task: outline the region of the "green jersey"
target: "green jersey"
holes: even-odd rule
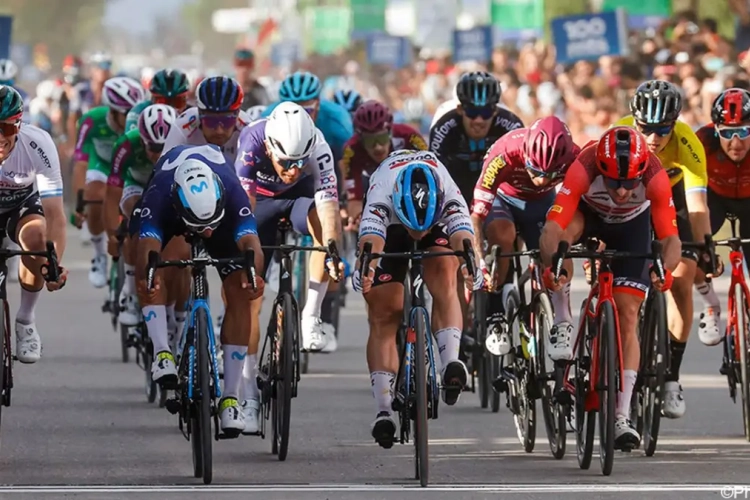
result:
[[[112,166],[107,185],[123,188],[128,191],[134,191],[130,188],[139,188],[138,193],[142,192],[152,174],[154,166],[147,156],[146,151],[137,129],[124,133],[115,144],[112,162]],[[123,197],[126,197],[124,192]]]
[[[152,105],[152,101],[148,100],[147,101],[143,101],[137,104],[130,110],[126,116],[126,120],[125,131],[126,133],[134,129],[138,129],[138,120],[140,115],[148,106]]]
[[[108,118],[109,108],[104,105],[93,109],[80,118],[78,124],[78,136],[74,156],[75,161],[88,162],[87,181],[95,181],[106,182],[110,172],[113,149],[119,134],[113,129]]]

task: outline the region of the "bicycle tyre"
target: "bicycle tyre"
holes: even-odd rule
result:
[[[536,401],[529,392],[529,386],[534,380],[530,372],[531,366],[530,362],[523,354],[522,342],[520,330],[520,318],[518,318],[519,326],[517,330],[513,328],[511,332],[511,339],[512,345],[511,354],[503,359],[510,359],[513,377],[507,384],[507,395],[513,415],[518,438],[526,453],[532,453],[535,447],[537,414],[536,413]],[[516,315],[516,311],[520,305],[520,298],[515,290],[508,294],[505,306],[506,315],[510,318]],[[511,403],[515,401],[515,406]]]
[[[8,316],[8,303],[4,300],[0,300],[0,304],[2,315],[0,319],[0,349],[2,364],[0,368],[0,424],[2,421],[2,411],[3,407],[10,406],[10,394],[12,379],[11,375],[12,365],[12,355],[8,324],[7,320]]]
[[[143,347],[143,364],[145,375],[145,389],[147,401],[149,403],[154,403],[158,392],[157,389],[158,384],[153,379],[151,371],[153,360],[153,350],[151,340],[146,338]],[[145,331],[145,328],[141,331]]]
[[[586,401],[590,386],[589,382],[585,377],[590,374],[591,357],[590,346],[591,331],[593,327],[591,319],[586,317],[586,300],[583,301],[579,318],[583,318],[581,322],[581,331],[579,331],[578,350],[574,364],[575,370],[574,386],[575,384],[574,408],[575,420],[576,452],[579,468],[585,470],[589,469],[593,454],[593,446],[596,421],[594,411],[586,411]]]
[[[293,351],[295,332],[298,322],[294,315],[294,310],[291,294],[282,294],[276,304],[277,322],[277,329],[280,325],[282,331],[276,333],[281,335],[281,343],[280,356],[276,365],[278,372],[275,395],[276,403],[273,407],[274,436],[278,443],[278,461],[286,460],[288,450],[290,430],[291,404],[294,381],[294,368]],[[280,322],[277,318],[281,314]]]
[[[297,304],[301,304],[303,308],[306,302],[307,294],[307,288],[309,279],[308,272],[308,256],[306,252],[297,252],[297,262],[295,266],[295,270],[294,275],[296,283],[294,285],[294,293]],[[308,351],[300,351],[301,356],[299,361],[299,370],[302,375],[308,373],[310,356]]]
[[[117,326],[120,311],[119,298],[121,292],[124,285],[124,278],[125,274],[124,265],[124,258],[117,258],[117,270],[115,276],[115,289],[116,291],[114,304],[111,305],[113,317],[113,326]],[[121,351],[122,363],[128,363],[129,361],[130,327],[127,326],[120,323],[119,326],[120,333]]]
[[[617,360],[616,321],[614,310],[610,302],[603,302],[600,306],[598,322],[598,345],[597,354],[599,361],[597,370],[598,380],[597,389],[599,393],[599,455],[602,474],[606,476],[611,475],[614,461],[615,441],[614,436],[616,401],[619,384],[617,375],[621,369]]]
[[[739,290],[738,294],[741,298],[741,318],[738,314],[738,322],[737,327],[738,331],[740,358],[741,391],[743,414],[743,424],[746,440],[750,441],[750,369],[748,366],[749,359],[748,354],[748,321],[750,321],[750,312],[748,309],[748,298],[746,297],[742,288],[735,285]]]
[[[416,401],[415,440],[415,449],[416,469],[421,487],[427,487],[429,480],[428,435],[428,412],[427,391],[426,340],[428,333],[425,314],[420,313],[415,315],[413,326],[416,338],[415,348],[416,352],[414,356],[416,386],[415,391]]]
[[[484,409],[488,408],[490,401],[491,382],[489,373],[489,365],[484,346],[484,341],[486,337],[487,323],[487,306],[489,299],[487,292],[483,291],[479,291],[472,294],[473,306],[473,314],[474,318],[472,322],[475,343],[472,351],[473,365],[477,373],[478,381],[478,395],[480,403],[480,407]],[[479,348],[481,351],[477,352]]]
[[[189,409],[189,433],[192,451],[194,478],[201,478],[203,475],[203,464],[202,435],[199,404],[196,398],[189,400],[187,385],[188,376],[185,373],[185,384],[181,388],[182,396],[185,401],[189,401],[187,408]],[[189,329],[189,338],[188,342],[197,350],[198,348],[195,342],[196,329],[194,327]],[[198,367],[197,358],[194,357],[192,368],[187,368],[193,370],[194,384],[196,383],[196,379],[198,375]],[[188,356],[188,350],[186,347],[185,356]],[[194,394],[197,392],[194,385]],[[188,365],[191,360],[187,360]]]
[[[667,357],[667,337],[666,300],[662,293],[650,290],[645,306],[641,334],[641,367],[640,372],[643,377],[643,381],[640,393],[637,397],[639,401],[638,430],[642,437],[643,448],[646,456],[653,456],[657,445],[661,416],[661,407],[665,382]]]
[[[201,308],[196,311],[196,329],[197,343],[196,360],[198,365],[197,376],[200,389],[199,402],[200,434],[198,437],[201,442],[201,446],[203,462],[203,471],[202,475],[204,484],[212,484],[212,442],[213,438],[211,424],[213,395],[211,387],[211,371],[209,365],[210,356],[209,352],[208,337],[210,331],[208,325],[209,318],[205,309]]]
[[[556,371],[556,366],[552,362],[552,372],[548,370],[549,359],[545,351],[544,341],[538,340],[547,338],[552,327],[553,319],[552,305],[546,293],[538,293],[534,300],[534,335],[537,353],[532,359],[535,366],[536,383],[540,385],[542,412],[551,453],[555,459],[561,459],[565,456],[567,431],[566,420],[566,409],[563,405],[556,402],[554,396],[554,376],[551,387],[548,374]]]

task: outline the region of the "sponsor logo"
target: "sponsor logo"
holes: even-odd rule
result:
[[[503,156],[499,155],[490,162],[484,175],[482,181],[482,187],[488,190],[492,189],[498,174],[507,164]]]
[[[438,161],[435,155],[429,152],[423,152],[421,153],[399,155],[401,156],[401,158],[392,160],[392,161],[389,165],[389,169],[393,169],[401,167],[414,162],[423,162],[435,168],[438,168]]]
[[[444,238],[439,238],[435,240],[435,243],[438,245],[446,245],[448,244],[448,240]]]
[[[498,125],[508,131],[513,131],[513,130],[521,128],[523,125],[516,120],[502,117],[501,117],[496,120],[495,125]]]
[[[327,168],[328,168],[332,161],[332,158],[330,154],[326,153],[324,153],[316,158],[317,163],[318,161],[319,171],[323,171]]]
[[[231,358],[235,360],[242,361],[246,358],[247,354],[248,353],[241,353],[236,351],[232,353]]]
[[[555,204],[550,208],[549,212],[561,213],[563,210],[562,206]]]
[[[250,207],[242,207],[239,211],[239,215],[242,217],[246,217],[251,215],[251,211]]]
[[[433,128],[432,135],[430,142],[430,148],[432,151],[436,151],[440,149],[442,143],[451,130],[453,130],[458,124],[455,118],[451,118],[439,127]]]
[[[489,213],[489,205],[485,203],[480,202],[476,202],[474,205],[473,209],[473,213],[483,217],[486,217]]]
[[[182,129],[186,130],[192,128],[195,123],[197,122],[198,118],[199,117],[195,114],[191,115],[188,120],[182,127]],[[180,118],[184,117],[187,112],[180,116]]]
[[[252,151],[247,151],[249,152],[243,152],[242,157],[243,166],[252,167],[255,165],[256,161],[257,160]]]
[[[33,141],[30,144],[32,148],[36,150],[37,154],[44,163],[44,164],[47,168],[51,168],[51,163],[44,150],[40,147]]]
[[[378,281],[383,282],[388,282],[392,280],[392,276],[388,274],[382,274],[378,277]]]
[[[443,211],[443,217],[449,217],[453,215],[458,214],[462,212],[462,206],[460,202],[454,200],[449,202],[445,207]]]
[[[354,156],[355,154],[354,150],[351,146],[347,145],[344,150],[343,153],[342,161],[345,166],[346,170],[350,164],[351,160]]]
[[[194,194],[200,193],[201,192],[208,188],[208,183],[202,180],[200,184],[194,184],[190,186],[190,192]]]
[[[427,145],[423,138],[418,134],[414,134],[410,137],[409,141],[414,148],[416,149],[423,150],[428,150]]]
[[[384,223],[390,220],[391,215],[389,207],[383,204],[374,204],[369,207],[369,212],[377,217]]]
[[[693,150],[692,146],[685,137],[681,137],[681,143],[685,146],[686,146],[692,157],[695,162],[700,164],[701,162],[699,157],[695,151]]]
[[[147,218],[151,218],[152,214],[150,208],[148,207],[144,207],[146,208],[137,209],[137,211],[142,219]],[[136,214],[136,211],[133,211],[134,215]]]
[[[560,192],[565,195],[570,195],[571,193],[570,189],[562,185],[560,189]]]

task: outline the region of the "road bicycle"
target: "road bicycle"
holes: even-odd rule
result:
[[[166,400],[166,408],[170,413],[179,415],[179,427],[185,438],[192,444],[193,467],[194,477],[203,479],[204,484],[212,483],[212,438],[218,440],[238,436],[221,434],[216,400],[222,396],[217,364],[215,340],[209,305],[207,273],[206,268],[234,265],[242,267],[253,290],[257,289],[256,274],[254,266],[254,251],[248,250],[239,258],[215,259],[208,257],[201,236],[191,235],[186,238],[191,247],[191,258],[184,260],[161,261],[159,252],[153,251],[149,252],[146,273],[148,289],[153,289],[156,269],[170,267],[191,268],[191,301],[188,305],[189,314],[183,340],[184,344],[178,367],[178,379],[174,397]],[[212,437],[211,424],[213,418],[215,431]]]
[[[360,269],[365,270],[370,269],[370,262],[374,259],[405,259],[409,261],[409,272],[410,286],[409,293],[404,293],[410,304],[408,316],[409,320],[400,354],[400,363],[392,407],[399,415],[401,444],[408,443],[411,436],[411,422],[414,421],[415,479],[419,479],[422,487],[427,487],[429,480],[428,436],[428,419],[438,419],[439,388],[433,348],[433,341],[429,314],[425,306],[425,290],[423,276],[423,259],[448,256],[462,257],[466,263],[469,274],[473,276],[475,272],[473,247],[470,239],[464,239],[463,250],[431,252],[418,249],[418,242],[412,241],[412,251],[392,253],[372,253],[372,243],[364,243],[360,258]]]
[[[288,452],[291,412],[291,399],[296,397],[300,375],[300,310],[294,295],[292,278],[293,270],[291,253],[296,252],[301,253],[317,251],[326,253],[337,269],[340,259],[335,240],[329,240],[327,247],[289,245],[263,246],[264,251],[278,252],[280,257],[278,292],[274,300],[265,338],[260,352],[257,382],[261,397],[260,422],[259,435],[265,439],[266,421],[271,418],[272,442],[272,452],[281,461],[285,460]],[[287,233],[291,230],[291,223],[285,218],[279,222],[279,241],[285,242]]]

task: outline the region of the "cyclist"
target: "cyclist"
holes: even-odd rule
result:
[[[698,130],[697,134],[706,151],[708,178],[708,191],[707,196],[710,213],[712,235],[716,234],[724,223],[729,213],[739,218],[739,233],[741,238],[750,238],[750,154],[750,94],[746,89],[730,88],[721,93],[714,101],[712,107],[712,123]],[[701,314],[698,332],[702,342],[707,345],[717,345],[723,338],[723,333],[720,329],[719,320],[721,308],[720,302],[711,281],[707,281],[700,269],[696,277],[696,287],[704,302],[704,309]],[[746,245],[743,249],[746,261],[750,258],[750,246]]]
[[[339,105],[348,111],[350,115],[354,118],[354,114],[363,102],[362,97],[356,90],[337,90],[333,95],[333,102]]]
[[[29,107],[30,101],[30,96],[24,91],[18,87],[15,86],[15,80],[18,73],[18,67],[14,62],[8,59],[0,59],[0,85],[12,86],[22,97],[24,105],[23,111],[24,115],[23,121],[28,124],[30,121]]]
[[[177,115],[173,108],[163,103],[148,106],[140,115],[138,121],[138,128],[122,135],[115,144],[114,148],[111,172],[108,178],[104,206],[105,226],[109,236],[110,246],[109,253],[114,256],[118,254],[116,234],[118,230],[120,214],[129,219],[153,173],[153,168],[160,156],[170,129],[176,123]],[[121,324],[128,326],[136,326],[141,319],[137,301],[135,282],[135,241],[125,238],[123,254],[125,277],[119,299],[120,313],[118,318]],[[179,318],[184,322],[184,311]]]
[[[433,153],[425,151],[400,150],[392,153],[373,173],[359,230],[360,252],[365,243],[371,243],[373,252],[401,252],[410,250],[409,240],[417,240],[421,250],[440,251],[446,248],[461,249],[463,240],[473,238],[468,208],[449,172]],[[394,384],[399,365],[395,339],[403,313],[404,281],[407,269],[406,261],[374,260],[368,270],[356,269],[352,281],[354,290],[363,292],[368,307],[369,337],[367,345],[367,359],[378,416],[372,424],[372,436],[381,447],[391,448],[395,439],[396,424],[391,409]],[[451,256],[424,260],[424,280],[433,298],[432,321],[439,350],[442,368],[443,402],[454,406],[469,377],[466,367],[459,359],[462,321],[459,301],[455,291],[460,259]],[[471,278],[463,264],[462,271],[465,286],[477,289],[481,286],[481,272]]]
[[[244,96],[241,108],[246,109],[258,105],[265,105],[269,104],[270,100],[268,93],[265,87],[254,77],[253,72],[255,68],[255,55],[251,50],[244,48],[238,48],[234,53],[234,61],[235,79],[242,87]]]
[[[489,283],[489,278],[484,259],[484,242],[485,236],[489,247],[498,244],[503,253],[511,253],[518,233],[529,249],[538,249],[540,232],[555,197],[555,187],[560,184],[567,169],[581,150],[573,141],[567,126],[555,116],[537,120],[528,129],[519,129],[503,136],[492,145],[485,158],[481,175],[474,188],[472,214],[475,252],[481,269]],[[507,354],[512,346],[504,327],[502,295],[492,294],[490,307],[491,315],[489,322],[491,335],[486,342],[496,355]],[[572,323],[569,310],[561,305],[567,303],[561,296],[570,294],[570,284],[563,289],[551,295],[558,325],[564,320]],[[558,332],[553,329],[551,338],[562,336],[564,340],[552,341],[552,346],[560,347],[569,344],[573,326]],[[505,283],[511,261],[505,257],[498,262],[497,283]],[[554,356],[552,349],[547,350]]]
[[[659,157],[662,165],[669,175],[672,188],[680,237],[684,241],[701,241],[711,231],[706,195],[707,178],[704,148],[688,124],[678,120],[682,106],[681,91],[671,83],[659,80],[653,80],[642,83],[637,89],[630,103],[631,115],[619,120],[616,124],[634,127],[646,136],[649,149]],[[682,261],[674,273],[674,285],[668,295],[667,308],[668,325],[672,340],[670,344],[670,367],[667,373],[662,414],[668,418],[681,418],[686,409],[682,388],[679,382],[680,369],[693,319],[693,300],[692,293],[697,263],[699,259],[698,251],[684,249]],[[704,264],[705,254],[700,260]]]
[[[309,116],[302,107],[290,102],[278,105],[268,119],[258,121],[244,129],[240,136],[239,145],[242,152],[235,165],[236,172],[251,201],[257,221],[259,239],[263,245],[276,245],[278,221],[284,217],[291,222],[295,231],[301,234],[312,236],[315,245],[324,244],[331,239],[337,240],[339,235],[338,191],[331,150]],[[310,255],[308,295],[301,316],[302,350],[322,350],[329,337],[323,333],[320,314],[328,283],[325,254],[317,252]],[[260,337],[259,318],[262,302],[261,298],[253,303],[253,326],[246,364],[244,407],[248,433],[257,432],[257,420],[259,397],[254,370]],[[267,268],[273,256],[273,252],[266,252],[263,269]]]
[[[239,257],[241,252],[254,249],[256,270],[262,271],[263,258],[250,203],[230,165],[218,147],[213,145],[197,146],[178,146],[163,155],[155,167],[155,173],[143,196],[141,209],[136,218],[139,225],[139,239],[137,249],[137,268],[139,298],[153,344],[154,362],[152,366],[153,379],[164,389],[175,389],[177,384],[177,371],[174,357],[168,342],[165,283],[161,270],[157,271],[154,290],[147,290],[145,272],[150,251],[161,252],[172,238],[179,235],[190,234],[203,238],[207,252],[213,259]],[[224,386],[219,408],[221,429],[229,437],[237,437],[245,427],[238,400],[241,393],[242,373],[251,326],[250,301],[262,296],[264,285],[258,271],[257,290],[251,289],[242,266],[227,265],[219,268],[227,303],[227,315],[221,331],[224,369]]]
[[[350,223],[356,222],[362,214],[362,199],[368,188],[369,177],[392,151],[403,149],[418,150],[427,150],[427,145],[420,133],[407,125],[393,123],[393,116],[388,106],[371,99],[360,106],[354,116],[355,135],[346,143],[340,169],[345,178],[345,184],[348,194],[347,207]]]
[[[681,248],[669,180],[656,155],[648,150],[646,137],[631,127],[612,127],[596,142],[588,143],[566,173],[562,186],[555,199],[540,238],[541,256],[545,265],[549,266],[561,240],[571,244],[590,236],[596,236],[611,249],[641,253],[650,253],[651,225],[663,246],[664,264],[667,270],[665,284],[660,283],[645,260],[619,259],[612,262],[614,299],[617,307],[622,344],[623,382],[616,406],[615,445],[620,450],[639,446],[640,437],[629,420],[631,397],[636,380],[640,354],[637,327],[640,306],[650,283],[657,289],[668,290],[672,282],[672,272],[679,265]],[[568,258],[563,265],[568,274],[555,283],[548,266],[543,278],[548,289],[558,291],[572,280],[573,264]],[[557,348],[549,354],[571,360],[574,338],[566,349]],[[569,295],[565,295],[565,303],[558,306],[570,309]]]
[[[126,115],[132,107],[143,99],[144,91],[137,81],[126,77],[113,77],[105,83],[103,98],[104,105],[93,109],[81,117],[74,157],[75,161],[73,182],[75,192],[84,192],[84,200],[103,202],[108,178],[111,171],[111,164],[114,145],[117,139],[124,131]],[[107,243],[103,215],[102,204],[90,204],[85,207],[87,224],[90,232],[94,254],[88,279],[94,287],[101,288],[107,286]],[[79,228],[85,216],[81,213],[76,213],[76,221]]]
[[[46,239],[54,242],[58,258],[62,258],[66,241],[66,223],[62,197],[63,186],[56,148],[49,134],[34,126],[21,123],[24,104],[22,95],[10,86],[0,85],[0,164],[2,164],[3,180],[0,184],[0,226],[12,242],[29,251],[44,251]],[[23,257],[21,261],[20,276],[21,287],[20,306],[15,316],[16,356],[21,363],[35,363],[40,359],[42,350],[41,340],[35,322],[35,311],[44,281],[41,265],[45,263],[44,259],[37,257]],[[63,270],[57,282],[47,282],[48,290],[56,290],[64,286],[68,272]]]
[[[180,70],[162,69],[154,74],[149,83],[150,99],[144,101],[139,103],[131,109],[127,116],[125,131],[126,133],[137,128],[139,124],[138,118],[142,111],[153,104],[165,104],[171,106],[175,110],[178,115],[184,112],[187,107],[187,100],[189,89],[189,83],[186,74]]]
[[[36,97],[29,102],[30,123],[42,129],[53,137],[55,133],[53,122],[53,104],[55,95],[57,91],[55,82],[52,80],[44,80],[39,83],[36,88]]]

